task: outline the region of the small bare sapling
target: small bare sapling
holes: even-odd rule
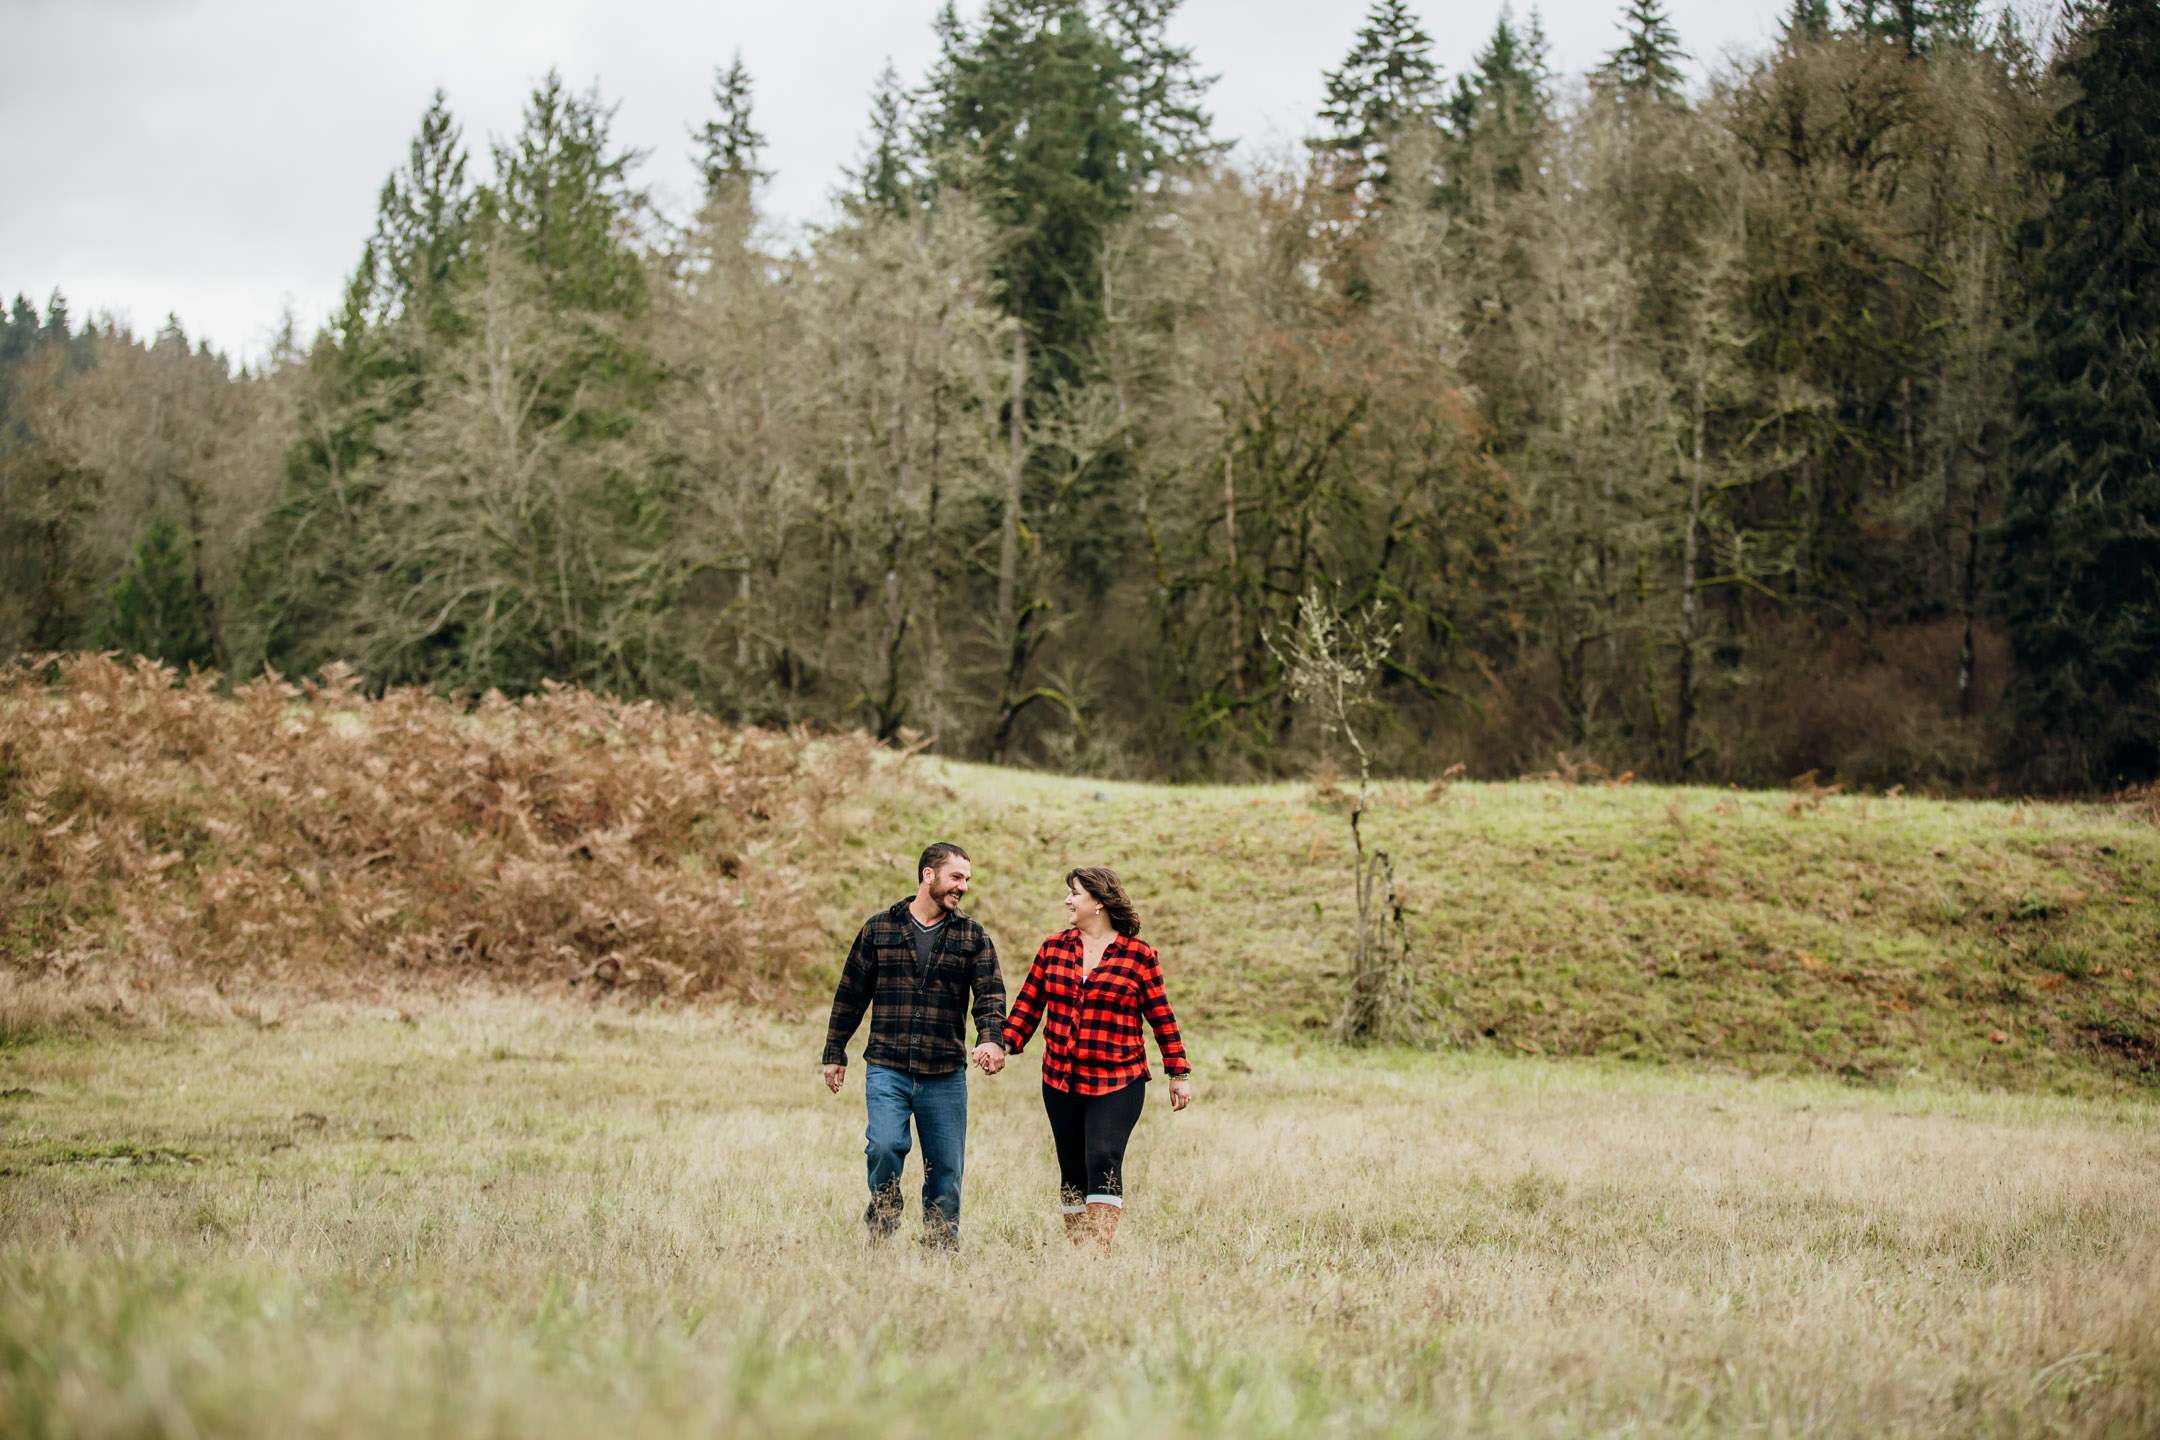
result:
[[[1339,736],[1348,746],[1358,765],[1358,790],[1350,810],[1356,909],[1350,985],[1331,1033],[1347,1043],[1421,1042],[1430,1035],[1432,1017],[1419,995],[1405,917],[1390,856],[1384,848],[1366,849],[1363,822],[1370,800],[1370,754],[1356,723],[1359,711],[1376,703],[1371,694],[1399,633],[1400,625],[1388,622],[1382,601],[1345,613],[1330,603],[1314,585],[1300,599],[1294,632],[1286,638],[1270,632],[1263,637],[1285,672],[1292,700],[1310,710],[1330,744]]]

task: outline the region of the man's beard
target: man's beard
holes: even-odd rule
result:
[[[943,910],[949,912],[957,909],[959,896],[957,887],[938,888],[933,884],[931,896],[933,903]]]

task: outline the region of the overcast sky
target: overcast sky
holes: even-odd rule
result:
[[[399,163],[432,90],[443,87],[474,151],[515,129],[526,91],[549,67],[619,103],[617,140],[652,152],[639,176],[669,210],[685,211],[696,190],[685,129],[709,116],[712,73],[739,49],[756,83],[756,121],[769,140],[767,209],[788,222],[817,220],[859,145],[871,84],[889,56],[912,84],[930,60],[936,0],[768,0],[756,5],[673,0],[0,0],[0,33],[10,60],[0,94],[0,294],[65,292],[76,315],[102,310],[147,331],[175,312],[190,333],[240,357],[258,356],[288,306],[309,331],[329,312],[366,236],[382,179]],[[1251,147],[1279,147],[1307,133],[1324,69],[1341,61],[1368,0],[1187,0],[1174,33],[1218,79],[1209,99],[1218,132]],[[1697,70],[1767,42],[1785,0],[1667,0]],[[1542,13],[1560,71],[1579,74],[1615,42],[1620,0],[1543,0]],[[1416,5],[1449,73],[1463,67],[1493,29],[1500,0],[1420,0]]]

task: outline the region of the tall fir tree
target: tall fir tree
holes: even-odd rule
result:
[[[1083,0],[992,0],[975,26],[961,22],[949,3],[936,22],[941,51],[929,81],[925,130],[931,145],[964,149],[980,167],[974,176],[1006,236],[999,270],[1009,312],[1021,321],[1046,364],[1034,370],[1031,384],[1076,376],[1084,370],[1102,324],[1102,246],[1109,227],[1165,169],[1204,151],[1207,118],[1194,99],[1200,85],[1188,48],[1170,45],[1163,31],[1176,7],[1172,0],[1132,0],[1092,6]]]
[[[1440,73],[1432,57],[1433,41],[1403,0],[1375,0],[1340,67],[1324,73],[1324,103],[1319,114],[1332,133],[1319,144],[1344,160],[1353,183],[1368,182],[1384,195],[1398,183],[1388,157],[1403,128],[1429,115],[1438,99]]]
[[[1518,26],[1504,4],[1492,34],[1467,73],[1459,77],[1448,105],[1448,125],[1465,159],[1472,159],[1504,189],[1520,189],[1522,159],[1550,94],[1549,43],[1537,12],[1533,10],[1526,26]]]
[[[2102,0],[2090,6],[2061,73],[2076,89],[2035,158],[2036,168],[2060,185],[2054,203],[2029,237],[2032,358],[2021,370],[1998,584],[2009,622],[2019,714],[2047,743],[2045,781],[2110,784],[2160,775],[2160,352],[2152,338],[2160,334],[2160,7],[2151,0]]]
[[[285,459],[280,497],[255,527],[240,559],[238,583],[223,631],[234,670],[247,675],[267,664],[289,673],[307,673],[332,660],[357,658],[343,642],[369,578],[362,572],[365,537],[378,521],[379,466],[395,426],[428,400],[430,351],[461,336],[460,294],[471,279],[488,195],[469,184],[467,153],[443,92],[436,91],[409,145],[406,163],[388,176],[378,195],[376,224],[347,282],[339,308],[309,347],[295,385],[298,425]]]
[[[1670,105],[1683,103],[1681,62],[1688,58],[1661,0],[1628,0],[1621,21],[1625,37],[1594,72],[1596,80],[1614,87],[1629,99],[1647,99]]]
[[[635,313],[645,304],[645,270],[629,236],[630,216],[643,199],[629,187],[628,173],[643,157],[639,152],[613,150],[610,135],[615,107],[603,104],[596,89],[580,95],[569,90],[557,72],[551,71],[529,96],[519,135],[494,147],[496,187],[483,198],[536,273],[547,303],[573,309]]]
[[[453,324],[452,295],[470,252],[474,194],[466,175],[468,156],[443,91],[437,89],[411,143],[406,165],[386,179],[379,197],[372,256],[385,291],[380,307],[387,312],[406,314],[439,336]]]
[[[918,148],[912,130],[909,95],[889,57],[874,85],[870,110],[870,126],[860,164],[845,171],[857,200],[877,210],[894,211],[902,208],[915,193],[918,181],[915,169]]]
[[[1185,0],[1099,0],[1093,12],[1097,24],[1121,57],[1117,75],[1128,113],[1139,124],[1139,171],[1150,178],[1175,165],[1217,153],[1223,148],[1209,137],[1212,119],[1204,107],[1206,93],[1215,79],[1196,70],[1193,47],[1177,45],[1168,38],[1168,25]]]
[[[709,201],[726,191],[743,189],[768,176],[757,166],[767,138],[753,126],[753,83],[738,50],[727,70],[716,70],[712,94],[717,116],[691,132],[697,144],[697,163]]]

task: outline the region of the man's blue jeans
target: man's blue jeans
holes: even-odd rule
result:
[[[890,1234],[899,1227],[904,1203],[899,1185],[910,1147],[910,1117],[921,1140],[924,1164],[923,1207],[926,1237],[937,1243],[949,1242],[956,1237],[960,1210],[967,1109],[967,1075],[964,1067],[945,1075],[923,1078],[877,1065],[866,1065],[865,1087],[867,1112],[866,1148],[870,1201],[864,1220],[876,1234]]]

